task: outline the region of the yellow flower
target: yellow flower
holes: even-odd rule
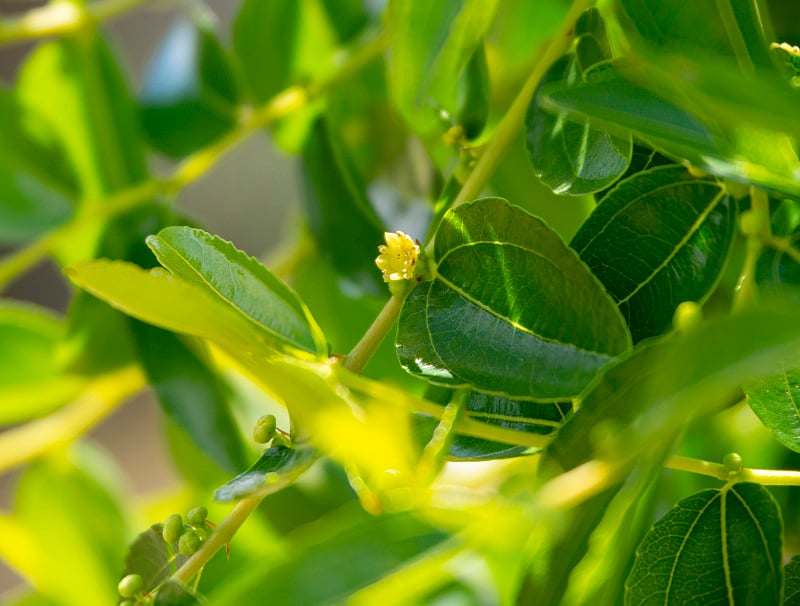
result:
[[[374,262],[381,271],[385,282],[390,282],[402,280],[411,280],[414,276],[416,263],[419,253],[419,245],[408,235],[400,231],[393,232],[385,232],[386,245],[380,245],[378,249],[380,254]]]

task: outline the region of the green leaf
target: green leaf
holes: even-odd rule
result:
[[[138,574],[142,576],[144,583],[144,591],[150,592],[172,575],[188,558],[176,552],[173,558],[162,535],[163,523],[158,523],[140,533],[131,544],[126,556],[122,577],[131,574]]]
[[[0,400],[3,404],[0,408],[0,425],[20,422],[46,414],[64,404],[77,395],[85,382],[81,377],[63,373],[56,362],[56,350],[64,331],[63,322],[49,311],[29,304],[0,300]]]
[[[641,36],[641,44],[648,44],[654,48],[677,47],[690,52],[700,50],[736,57],[743,69],[754,64],[772,67],[767,43],[775,38],[767,19],[768,12],[763,0],[730,1],[700,0],[692,3],[692,11],[677,10],[660,0],[621,0],[618,6],[627,18],[622,20],[623,24]]]
[[[685,167],[675,165],[659,167],[637,173],[613,188],[584,224],[570,244],[599,279],[617,304],[631,331],[634,342],[662,333],[670,328],[675,309],[683,301],[703,302],[716,284],[731,251],[736,228],[736,204],[727,194],[724,185],[712,178],[699,178],[691,175]]]
[[[568,88],[582,81],[581,71],[573,54],[562,57],[551,67],[542,79],[529,107],[526,117],[526,147],[530,155],[530,160],[536,174],[554,193],[577,195],[596,192],[607,187],[623,174],[628,167],[631,158],[632,144],[630,136],[613,136],[606,132],[593,127],[585,121],[581,123],[570,120],[564,111],[555,113],[540,106],[543,93],[551,83],[561,83]]]
[[[147,375],[148,382],[154,389],[164,412],[184,429],[201,450],[224,469],[231,473],[246,467],[247,459],[241,434],[235,422],[230,405],[230,390],[214,368],[187,344],[172,333],[138,322],[133,329],[143,367]],[[202,343],[195,343],[195,349],[202,351]]]
[[[652,603],[678,603],[779,604],[782,593],[782,522],[778,506],[767,490],[758,484],[742,483],[727,486],[719,490],[707,490],[682,500],[654,525],[640,545],[634,566],[626,582],[625,605]]]
[[[66,270],[68,277],[80,287],[125,313],[145,322],[173,331],[196,336],[251,351],[264,351],[265,345],[262,336],[253,329],[253,325],[219,299],[194,285],[177,279],[160,269],[148,271],[129,263],[120,261],[95,260],[76,264]]]
[[[571,402],[563,403],[540,403],[516,400],[494,395],[472,392],[467,399],[466,406],[470,418],[507,429],[547,435],[555,432],[563,423],[572,408]],[[525,453],[529,449],[457,434],[450,448],[449,455],[459,459],[482,460],[510,457]]]
[[[800,602],[800,556],[793,556],[791,560],[784,568],[784,579],[785,583],[784,590],[784,606],[797,606]]]
[[[176,581],[170,580],[159,589],[154,602],[154,606],[194,606],[202,603],[198,598],[183,585]]]
[[[482,41],[493,20],[499,4],[496,0],[470,0],[455,2],[451,0],[437,0],[421,4],[412,0],[397,0],[390,3],[388,10],[388,21],[392,45],[392,57],[389,74],[390,90],[400,112],[416,133],[424,139],[443,131],[439,111],[443,110],[452,116],[458,116],[458,82]]]
[[[216,35],[210,28],[198,25],[185,17],[177,20],[154,55],[144,79],[140,102],[143,125],[149,141],[157,150],[174,157],[182,157],[212,142],[236,124],[238,115],[239,93],[229,60]]]
[[[435,250],[437,265],[435,280],[419,285],[408,297],[401,312],[396,342],[400,361],[407,371],[435,383],[464,386],[495,394],[543,400],[569,399],[580,393],[603,366],[630,347],[630,336],[613,302],[571,249],[541,221],[501,199],[485,199],[461,206],[447,214],[436,235]]]
[[[116,585],[129,531],[127,521],[120,504],[124,496],[119,489],[119,472],[101,452],[83,444],[52,458],[40,460],[28,467],[18,479],[12,516],[0,516],[0,530],[4,536],[26,537],[24,541],[0,541],[0,557],[21,572],[42,594],[55,600],[59,606],[100,606],[118,601]],[[69,558],[69,565],[65,565],[65,552]]]
[[[336,139],[327,121],[321,118],[315,122],[303,151],[303,170],[306,208],[311,231],[317,242],[321,253],[328,258],[339,272],[364,285],[368,291],[383,293],[384,288],[374,264],[377,246],[383,241],[384,226],[369,202],[364,185],[342,145]]]
[[[268,596],[271,601],[282,606],[318,606],[343,603],[355,592],[390,575],[393,571],[442,544],[448,535],[427,525],[406,514],[395,514],[364,519],[357,524],[346,526],[340,521],[333,531],[320,527],[313,542],[295,554],[292,561],[272,569],[252,567],[237,579],[228,579],[210,598],[211,603],[221,606],[240,604],[255,596]]]
[[[218,502],[227,502],[253,496],[272,493],[290,484],[303,473],[318,459],[318,455],[314,449],[306,446],[291,448],[283,446],[274,446],[265,450],[256,462],[248,469],[217,490],[214,497]]]
[[[791,367],[781,364],[781,372],[746,388],[747,400],[750,406],[765,426],[772,431],[777,440],[787,447],[800,453],[800,369]]]
[[[273,342],[276,347],[306,351],[319,356],[327,356],[327,342],[304,304],[295,293],[255,259],[234,247],[231,243],[198,229],[178,226],[167,228],[147,238],[147,243],[163,266],[179,278],[206,293],[220,303],[230,307],[231,311],[250,323],[263,339]]]

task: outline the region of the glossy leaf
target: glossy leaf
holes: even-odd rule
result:
[[[630,161],[632,144],[630,136],[615,136],[593,127],[587,122],[573,122],[563,111],[555,113],[541,106],[542,95],[548,85],[559,82],[567,88],[582,80],[581,72],[574,55],[566,55],[556,62],[543,77],[529,107],[526,118],[526,145],[535,174],[555,193],[577,195],[596,192],[607,187],[624,173]],[[580,39],[595,40],[585,36]]]
[[[227,305],[195,285],[176,279],[163,270],[146,271],[130,263],[119,261],[96,260],[77,264],[67,269],[67,274],[73,282],[114,307],[142,321],[176,332],[197,336],[248,350],[264,350],[263,338],[254,330],[252,324]]]
[[[717,282],[729,255],[736,230],[736,204],[727,194],[723,184],[713,179],[693,177],[684,166],[663,166],[637,173],[613,188],[580,229],[570,244],[599,279],[616,302],[631,331],[634,341],[659,334],[670,328],[675,309],[683,301],[703,302]]]
[[[784,606],[797,606],[800,602],[800,556],[794,556],[784,569]]]
[[[438,384],[470,386],[483,391],[515,397],[549,400],[566,399],[579,394],[602,367],[629,348],[629,333],[608,295],[571,250],[539,220],[500,199],[484,199],[460,207],[447,214],[435,239],[436,275],[433,281],[421,284],[409,295],[402,309],[396,342],[400,361],[407,371]]]
[[[234,478],[215,492],[215,500],[222,502],[237,500],[248,497],[275,492],[291,483],[317,460],[318,455],[314,449],[307,447],[290,448],[283,446],[274,446],[265,450],[256,462],[248,469]]]
[[[376,293],[382,293],[384,288],[374,264],[377,246],[383,241],[384,226],[371,205],[364,186],[344,148],[336,139],[327,121],[321,118],[315,122],[303,151],[303,160],[306,208],[310,227],[322,255],[330,259],[336,269]]]
[[[746,392],[749,405],[767,428],[771,430],[778,441],[794,451],[800,452],[800,369],[780,364],[781,373],[747,387]]]
[[[64,331],[63,323],[49,311],[27,304],[2,301],[0,305],[0,402],[0,425],[21,422],[47,413],[69,401],[78,394],[85,382],[83,378],[62,372],[56,361],[56,350]]]
[[[214,32],[185,18],[181,18],[175,22],[152,59],[144,80],[140,101],[143,125],[150,143],[158,150],[170,156],[181,157],[213,141],[235,125],[238,115],[239,92],[229,61]]]
[[[639,547],[635,563],[626,583],[625,605],[652,603],[678,603],[779,604],[782,593],[782,522],[777,504],[765,488],[756,484],[741,483],[727,486],[719,490],[707,490],[682,500],[654,525]]]
[[[392,95],[402,115],[417,134],[425,138],[443,130],[439,114],[442,109],[452,116],[458,116],[458,82],[491,24],[499,3],[495,0],[469,0],[457,3],[441,0],[425,3],[408,0],[398,0],[390,3],[388,13],[392,50],[389,78]]]
[[[326,536],[319,537],[296,554],[292,561],[272,569],[252,568],[240,579],[226,583],[210,598],[212,603],[222,606],[240,604],[250,596],[263,595],[284,606],[317,606],[346,602],[348,597],[357,591],[387,576],[407,563],[433,549],[447,539],[446,534],[427,525],[406,514],[399,514],[367,518],[357,524],[338,528]]]
[[[514,400],[500,396],[471,392],[466,403],[469,417],[489,424],[516,431],[546,434],[554,433],[563,423],[572,408],[571,403],[540,403]],[[526,452],[527,447],[517,447],[463,435],[457,433],[449,450],[449,456],[460,459],[481,460],[515,456]]]
[[[149,382],[155,391],[164,412],[183,428],[198,446],[202,450],[221,467],[231,473],[246,467],[247,462],[242,437],[233,417],[230,401],[231,397],[230,387],[226,385],[215,369],[186,343],[172,333],[138,322],[134,332],[141,361]],[[195,348],[202,352],[202,343],[195,343]]]
[[[324,337],[305,306],[295,293],[255,259],[234,247],[231,243],[198,229],[186,227],[169,227],[146,240],[162,265],[179,278],[227,306],[245,320],[265,339],[273,341],[277,347],[293,348],[319,355],[327,355],[327,346]]]

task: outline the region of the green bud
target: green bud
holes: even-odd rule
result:
[[[202,541],[207,540],[210,535],[210,531],[207,526],[203,525],[204,526],[199,526],[194,529],[195,532]]]
[[[263,444],[267,443],[274,437],[277,426],[276,417],[273,415],[264,415],[258,419],[253,430],[253,438],[256,443]]]
[[[163,526],[162,535],[165,541],[170,544],[178,541],[182,534],[184,533],[185,529],[182,518],[180,514],[172,514],[167,519]]]
[[[179,552],[183,555],[188,557],[194,554],[200,547],[202,543],[202,540],[194,530],[188,530],[179,538]]]
[[[678,305],[673,315],[673,326],[678,332],[686,334],[697,328],[701,323],[703,319],[703,312],[701,306],[695,302],[691,301],[684,301]]]
[[[741,212],[739,219],[739,226],[742,234],[749,237],[754,237],[768,234],[769,226],[769,219],[760,213],[755,212],[751,209]]]
[[[131,600],[127,600],[127,599],[119,603],[119,606],[135,606],[135,602]]]
[[[194,526],[200,526],[204,525],[208,514],[208,509],[202,506],[198,506],[191,509],[187,512],[186,518],[188,523]]]
[[[138,574],[129,574],[120,580],[118,584],[118,590],[120,595],[125,598],[131,598],[144,589],[144,582],[142,576]]]

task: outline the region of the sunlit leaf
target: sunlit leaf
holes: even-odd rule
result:
[[[162,265],[176,276],[211,296],[251,323],[253,329],[280,346],[287,346],[319,355],[327,355],[326,341],[304,304],[295,293],[255,259],[236,248],[229,242],[200,230],[186,227],[170,227],[147,239],[148,244]]]
[[[719,490],[707,490],[682,500],[657,522],[639,547],[635,564],[626,582],[625,605],[634,605],[657,602],[693,603],[701,596],[704,603],[746,604],[750,603],[779,604],[782,593],[782,523],[777,504],[765,488],[757,484],[742,483],[727,486]],[[702,574],[698,574],[698,566],[702,566]]]
[[[435,238],[436,274],[434,281],[421,284],[409,295],[402,310],[397,338],[398,355],[405,369],[434,383],[475,387],[480,390],[504,395],[548,400],[567,399],[580,393],[602,367],[629,348],[629,334],[608,295],[571,250],[539,220],[500,199],[485,199],[458,208],[447,215]]]
[[[767,428],[771,430],[777,439],[788,448],[800,452],[800,369],[780,364],[780,373],[747,387],[747,400],[751,407]]]

